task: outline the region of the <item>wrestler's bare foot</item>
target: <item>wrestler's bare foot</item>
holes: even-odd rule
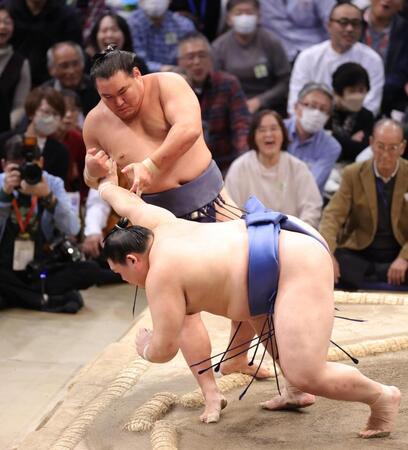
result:
[[[221,364],[221,375],[227,375],[233,373],[241,373],[246,374],[251,376],[255,375],[258,367],[258,363],[256,362],[251,366],[248,365],[248,361],[246,356],[243,358],[234,358],[226,362]],[[260,366],[258,372],[255,379],[264,379],[269,378],[274,375],[268,368]]]
[[[220,417],[221,410],[227,406],[227,401],[223,395],[219,392],[215,392],[214,394],[207,394],[205,400],[205,409],[203,413],[200,417],[200,420],[205,423],[215,423],[219,421]]]
[[[390,432],[394,430],[396,418],[399,408],[401,397],[399,389],[393,386],[383,386],[383,391],[375,402],[370,406],[371,410],[371,413],[365,429],[359,433],[359,436],[363,438],[376,438],[389,436]]]
[[[271,410],[295,410],[313,405],[315,402],[315,396],[311,394],[301,391],[294,387],[290,386],[291,387],[284,387],[282,391],[282,395],[277,396],[268,401],[261,403],[261,408]]]

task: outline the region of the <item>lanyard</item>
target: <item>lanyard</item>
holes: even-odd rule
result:
[[[207,4],[207,0],[202,0],[200,6],[200,19],[203,20],[204,20],[206,9]],[[194,15],[198,15],[198,11],[194,0],[188,0],[189,7],[191,11]]]
[[[32,216],[37,205],[37,198],[36,196],[32,196],[31,201],[31,206],[25,218],[24,223],[23,220],[22,215],[18,206],[16,198],[12,199],[12,203],[16,216],[19,226],[21,234],[25,233],[30,220]]]

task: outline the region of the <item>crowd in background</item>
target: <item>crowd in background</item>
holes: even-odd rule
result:
[[[117,281],[100,256],[103,236],[114,219],[109,207],[84,183],[83,174],[86,150],[82,135],[83,120],[100,99],[90,75],[92,60],[112,44],[118,49],[135,53],[141,75],[162,71],[177,72],[187,80],[200,102],[205,140],[223,174],[231,198],[242,208],[249,195],[257,195],[266,206],[298,217],[321,231],[332,251],[336,282],[349,289],[365,288],[372,282],[379,289],[408,288],[408,177],[406,139],[408,132],[408,3],[403,0],[363,0],[348,2],[330,0],[141,0],[0,0],[0,151],[3,172],[0,177],[0,309],[14,304],[47,311],[76,312],[83,304],[79,291],[93,284]],[[30,180],[30,169],[37,164],[42,169],[38,179]],[[48,246],[47,255],[38,255],[38,247]],[[47,262],[33,268],[32,260]],[[371,176],[373,187],[366,185]]]

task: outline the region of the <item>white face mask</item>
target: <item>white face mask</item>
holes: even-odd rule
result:
[[[154,18],[162,17],[167,10],[169,6],[169,0],[145,0],[141,2],[140,3],[140,8],[144,10],[144,11],[149,17]]]
[[[34,122],[33,120],[35,130],[41,135],[48,136],[56,132],[60,124],[60,118],[56,116],[52,115],[43,115],[37,114],[34,118]]]
[[[303,129],[308,133],[313,134],[319,131],[323,128],[327,121],[329,117],[329,115],[317,109],[312,108],[308,108],[303,106],[302,115],[300,119],[300,123]]]
[[[353,112],[357,112],[361,110],[364,100],[366,94],[355,92],[357,93],[352,93],[345,95],[341,98],[341,103],[344,108],[348,110]]]
[[[251,34],[255,31],[257,24],[257,15],[240,14],[242,15],[237,15],[232,17],[232,25],[235,32],[239,34],[246,35]]]

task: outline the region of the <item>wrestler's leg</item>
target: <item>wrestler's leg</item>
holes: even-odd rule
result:
[[[248,356],[247,352],[243,352],[242,354],[229,360],[221,365],[221,373],[224,375],[236,372],[252,375],[256,372],[257,365],[248,366]],[[234,202],[230,197],[225,188],[223,188],[220,194],[226,203],[227,205],[224,207],[217,206],[216,210],[219,212],[216,215],[218,221],[224,221],[236,219],[241,216],[241,212],[237,209],[228,205],[236,206]],[[243,342],[250,341],[255,335],[253,328],[248,322],[242,322],[240,326],[239,330],[234,339],[232,346],[236,346]],[[270,377],[271,373],[268,368],[262,367],[258,370],[257,378],[261,379]],[[240,322],[231,321],[230,341],[235,334],[238,326]],[[241,351],[248,350],[251,343],[243,344],[239,349]],[[227,358],[238,352],[236,351],[232,353],[228,352],[224,357]]]
[[[302,391],[332,399],[363,402],[371,407],[371,414],[366,428],[359,434],[363,437],[381,436],[386,435],[393,429],[400,402],[400,391],[392,386],[386,386],[372,380],[361,374],[356,368],[343,364],[327,362],[327,354],[333,323],[333,314],[334,306],[332,289],[333,277],[329,255],[313,250],[313,246],[308,246],[309,254],[301,264],[281,266],[281,273],[274,317],[276,339],[279,351],[280,366],[289,383]],[[319,278],[315,277],[313,273],[319,273]]]
[[[207,360],[206,362],[199,366],[191,367],[191,370],[201,389],[205,400],[205,408],[204,413],[199,417],[202,421],[207,423],[216,422],[219,420],[221,409],[226,406],[226,401],[224,397],[220,392],[215,381],[213,371],[209,370],[198,376],[198,371],[208,366],[208,361],[211,352],[211,345],[208,333],[201,319],[200,314],[193,314],[185,317],[181,335],[180,348],[187,363],[190,366],[198,361]]]
[[[239,345],[243,342],[247,342],[234,351],[225,353],[225,359],[235,354],[239,351],[247,350],[247,351],[221,364],[221,373],[224,375],[235,372],[246,373],[244,374],[254,375],[257,369],[257,364],[250,366],[248,365],[248,349],[251,344],[249,341],[256,335],[253,328],[249,322],[242,322],[236,336],[235,333],[240,322],[231,321],[231,328],[230,341],[235,334],[231,347],[235,347]],[[265,367],[260,367],[256,376],[259,379],[267,378],[272,375],[269,369]]]
[[[315,396],[311,394],[302,391],[292,385],[281,375],[280,378],[280,384],[281,394],[274,397],[270,400],[261,403],[261,407],[264,409],[273,410],[295,410],[311,406],[315,401]],[[264,333],[268,330],[264,325],[266,320],[266,316],[259,316],[250,320],[251,325],[258,335]],[[275,340],[272,336],[272,340],[274,347],[273,352],[270,343],[267,350],[272,357],[275,357],[275,362],[279,365],[278,352]]]

